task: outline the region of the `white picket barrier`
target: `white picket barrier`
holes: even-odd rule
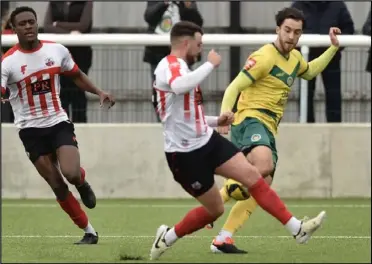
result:
[[[39,34],[39,39],[54,41],[66,45],[82,46],[87,45],[151,45],[155,46],[168,45],[170,41],[169,36],[152,34],[78,34]],[[204,34],[203,39],[204,45],[233,46],[238,46],[261,45],[275,41],[278,35],[272,34]],[[308,34],[302,35],[298,44],[301,48],[302,53],[305,59],[308,60],[309,47],[314,47],[329,46],[331,43],[328,35]],[[340,46],[349,47],[371,47],[371,37],[362,35],[339,35]],[[301,80],[300,117],[300,123],[306,123],[307,111],[307,81]],[[1,42],[3,46],[8,46],[16,44],[18,40],[15,35],[2,35]]]

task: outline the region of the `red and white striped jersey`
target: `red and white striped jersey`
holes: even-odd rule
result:
[[[161,119],[164,128],[165,152],[189,152],[205,145],[209,140],[212,134],[213,130],[208,124],[204,114],[202,93],[199,85],[202,80],[206,78],[213,69],[213,65],[208,62],[192,72],[185,61],[172,55],[169,55],[161,60],[154,72],[155,76],[154,87],[157,93],[157,111]],[[198,76],[192,76],[196,72]]]
[[[36,49],[29,51],[22,50],[19,43],[5,53],[2,59],[1,68],[1,90],[9,89],[10,93],[9,99],[14,113],[16,127],[20,129],[32,127],[42,128],[43,127],[49,127],[69,119],[61,105],[60,96],[60,82],[59,78],[61,74],[73,74],[80,70],[73,60],[67,48],[60,44],[42,40]]]

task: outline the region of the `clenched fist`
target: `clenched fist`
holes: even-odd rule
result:
[[[234,122],[234,113],[232,112],[224,112],[226,113],[222,113],[218,119],[218,126],[217,131],[221,134],[228,134],[229,130],[229,126]]]
[[[208,54],[207,60],[215,66],[213,67],[218,67],[220,65],[221,61],[221,57],[213,48]]]

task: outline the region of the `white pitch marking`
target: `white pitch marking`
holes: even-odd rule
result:
[[[3,235],[2,238],[20,238],[18,239],[27,238],[79,238],[82,236],[70,235]],[[371,239],[371,236],[313,236],[312,239]],[[154,236],[146,235],[104,235],[99,238],[124,238],[143,239],[147,239],[154,238]],[[236,238],[241,238],[262,239],[293,239],[293,236],[233,236]],[[208,238],[209,239],[214,237],[212,236],[187,236],[184,238],[191,238],[196,239],[194,238],[204,239]]]
[[[197,204],[151,204],[145,205],[147,204],[100,204],[98,203],[96,208],[191,208],[199,205]],[[293,208],[369,208],[372,206],[369,204],[287,204],[288,207]],[[5,203],[7,202],[1,204],[1,207],[6,208],[49,208],[60,207],[56,204],[38,203],[32,204],[34,203]],[[232,207],[234,204],[228,204],[224,207]]]

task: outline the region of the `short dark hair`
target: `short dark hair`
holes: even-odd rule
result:
[[[37,16],[35,10],[33,8],[26,6],[20,6],[22,7],[17,7],[17,8],[13,10],[10,16],[10,21],[13,27],[15,26],[15,20],[14,22],[16,16],[21,13],[25,12],[29,12],[33,13],[37,21]]]
[[[192,22],[186,21],[183,21],[176,23],[173,27],[170,34],[171,38],[171,40],[174,40],[176,38],[186,36],[194,37],[196,32],[198,32],[203,35],[203,31],[201,27],[196,24]]]
[[[285,8],[281,10],[277,13],[275,17],[277,26],[280,27],[286,19],[292,19],[298,21],[302,21],[303,26],[304,28],[305,22],[305,18],[303,12],[300,10],[299,9],[290,7],[291,8]]]

